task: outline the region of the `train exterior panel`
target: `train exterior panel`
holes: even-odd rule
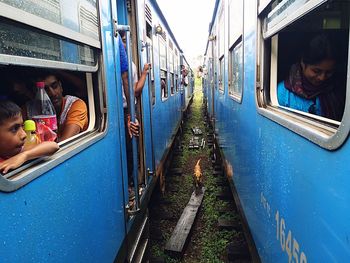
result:
[[[217,1],[210,32],[206,55],[206,98],[209,115],[213,120],[218,144],[224,156],[227,175],[231,178],[238,195],[242,209],[249,226],[257,251],[262,262],[347,262],[350,257],[350,249],[348,240],[350,215],[348,211],[350,197],[348,189],[349,181],[348,174],[349,144],[346,140],[348,133],[348,98],[342,120],[338,122],[322,119],[278,106],[273,101],[274,62],[281,67],[289,61],[277,60],[274,45],[277,34],[280,39],[278,48],[286,54],[287,50],[282,48],[283,40],[289,34],[296,34],[293,30],[300,29],[297,23],[303,19],[321,16],[325,24],[330,10],[338,10],[334,20],[341,21],[342,26],[327,27],[328,31],[344,32],[345,45],[348,46],[349,14],[348,2],[333,5],[326,1],[268,1]],[[221,57],[220,51],[215,50],[220,44],[220,36],[223,32],[217,30],[221,14],[224,18],[224,50]],[[230,58],[241,43],[243,56],[236,64],[236,71],[232,71]],[[240,77],[239,68],[242,68],[242,93],[229,92],[233,85]],[[234,12],[231,6],[244,9],[243,16],[230,17],[228,12]],[[230,36],[235,35],[235,30],[229,28],[239,24],[241,18],[242,28],[236,39],[232,42]],[[347,46],[343,51],[344,69],[348,63]],[[305,21],[301,21],[301,27],[310,29]],[[280,22],[272,20],[279,15],[283,17]],[[320,123],[332,127],[332,129],[321,127]],[[224,57],[222,73],[219,66]],[[293,49],[292,44],[288,43],[290,53]],[[344,75],[348,80],[346,69]],[[220,77],[223,82],[221,90]],[[283,57],[280,52],[278,56]]]

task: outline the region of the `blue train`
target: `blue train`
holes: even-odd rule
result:
[[[12,97],[19,104],[26,100],[23,94],[14,93],[14,86],[30,85],[35,77],[48,70],[62,77],[64,94],[77,95],[87,103],[89,122],[87,130],[60,143],[60,150],[51,157],[34,160],[7,174],[0,177],[0,211],[1,217],[0,262],[141,262],[148,245],[148,215],[147,208],[150,195],[158,178],[162,176],[169,151],[181,123],[183,112],[187,109],[193,94],[192,72],[156,1],[94,0],[49,1],[45,0],[5,0],[0,2],[0,74],[2,82],[0,89],[1,94]],[[140,186],[136,191],[135,202],[129,203],[126,139],[122,98],[122,86],[119,49],[119,30],[127,31],[127,44],[130,77],[132,72],[131,61],[135,62],[140,73],[144,63],[152,63],[152,68],[141,95],[132,111],[136,111],[141,127],[142,135],[137,139],[133,138],[133,185]],[[186,70],[188,81],[184,83],[182,67]],[[130,100],[133,106],[134,99],[132,94]]]
[[[322,0],[305,1],[301,0],[253,0],[249,1],[237,0],[217,0],[211,23],[204,61],[206,74],[203,81],[208,112],[224,162],[226,174],[235,190],[256,249],[256,259],[265,262],[348,262],[350,258],[350,213],[349,168],[350,145],[348,141],[350,124],[349,111],[349,30],[350,2],[337,0],[332,1]],[[308,64],[300,52],[313,35],[327,35],[329,40],[336,43],[334,53],[338,53],[336,64],[328,74],[335,78],[337,84],[333,91],[340,94],[337,107],[342,104],[340,118],[333,118],[328,115],[313,112],[295,108],[292,104],[281,104],[280,83],[285,83],[292,64],[299,61],[303,71]],[[324,73],[314,68],[312,74],[320,76]]]

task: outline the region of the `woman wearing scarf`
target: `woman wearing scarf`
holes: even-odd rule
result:
[[[313,114],[340,121],[342,117],[343,111],[342,100],[338,99],[335,90],[334,75],[336,60],[333,50],[327,36],[323,35],[318,35],[311,40],[304,50],[301,61],[291,66],[287,79],[278,84],[278,99],[279,105],[288,107]]]

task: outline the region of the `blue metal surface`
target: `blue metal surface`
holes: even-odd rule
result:
[[[257,1],[244,1],[245,8],[244,41],[244,94],[241,105],[228,96],[227,89],[224,95],[215,90],[215,103],[216,129],[218,133],[218,139],[228,165],[233,167],[233,181],[236,189],[262,262],[298,262],[305,256],[308,262],[348,262],[350,258],[350,224],[349,200],[350,168],[347,164],[349,160],[349,143],[345,143],[341,148],[335,151],[326,150],[265,117],[258,113],[255,96],[256,80],[256,57]],[[210,78],[207,82],[208,109],[210,114],[211,105]]]

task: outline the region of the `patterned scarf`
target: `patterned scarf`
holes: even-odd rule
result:
[[[341,120],[343,110],[340,106],[339,100],[334,92],[334,87],[332,77],[319,86],[315,86],[308,81],[302,74],[302,69],[300,63],[292,64],[288,78],[284,82],[286,89],[294,93],[300,97],[304,98],[308,100],[314,100],[318,97],[320,100],[322,115],[325,117],[336,120]]]

